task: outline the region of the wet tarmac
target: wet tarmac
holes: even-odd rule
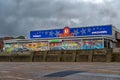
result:
[[[98,62],[94,63],[82,62],[1,62],[0,65],[0,80],[120,80],[120,63],[106,63]]]

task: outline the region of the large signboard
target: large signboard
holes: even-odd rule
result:
[[[93,26],[87,27],[73,28],[66,27],[63,29],[59,29],[49,30],[45,30],[31,31],[30,33],[30,37],[31,39],[36,38],[53,38],[68,37],[74,37],[87,36],[91,36],[106,35],[112,35],[112,25],[105,25],[101,26]]]

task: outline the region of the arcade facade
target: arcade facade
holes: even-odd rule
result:
[[[119,32],[118,29],[111,25],[103,25],[101,26],[95,26],[81,27],[75,28],[65,27],[62,29],[45,30],[31,31],[30,34],[30,39],[28,40],[19,40],[9,41],[5,41],[5,48],[7,48],[11,47],[11,50],[19,47],[22,48],[29,48],[27,49],[35,51],[52,50],[80,50],[84,49],[85,50],[96,49],[113,48],[117,47],[116,43],[120,43],[119,34],[118,36]]]

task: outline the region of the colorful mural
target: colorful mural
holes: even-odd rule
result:
[[[101,40],[93,40],[92,47],[94,49],[100,49],[104,48],[103,41]]]
[[[104,46],[102,42],[102,40],[81,40],[77,41],[63,41],[62,46],[63,47],[67,50],[77,50],[82,49],[86,50],[93,49],[100,49],[104,48]]]
[[[104,48],[104,44],[102,42],[104,41],[100,40],[83,40],[82,44],[83,43],[83,45],[81,47],[81,49],[89,50],[90,49],[103,49]]]
[[[81,41],[63,41],[62,46],[63,47],[67,50],[74,50],[81,49]]]
[[[49,46],[48,42],[38,42],[37,45],[38,50],[41,51],[49,50]]]
[[[103,40],[67,40],[59,41],[55,39],[56,40],[53,40],[50,42],[45,41],[47,42],[39,42],[41,41],[37,42],[33,42],[27,43],[29,42],[24,43],[26,42],[22,43],[12,43],[6,44],[4,45],[4,49],[2,49],[6,52],[11,52],[26,51],[39,51],[54,50],[78,50],[82,49],[86,50],[95,49],[102,49],[104,48],[104,44]]]
[[[49,46],[50,48],[50,50],[61,50],[62,48],[61,49],[62,42],[51,42]]]
[[[83,40],[81,47],[81,49],[92,49],[92,41],[90,40]]]
[[[29,43],[23,44],[24,47],[29,49],[31,51],[41,51],[48,50],[48,42],[32,42],[34,43]]]
[[[14,43],[9,44],[5,44],[4,49],[5,52],[12,52],[25,51],[41,51],[48,50],[48,46],[49,48],[48,43],[49,42],[36,42],[32,43],[16,43],[12,44]]]

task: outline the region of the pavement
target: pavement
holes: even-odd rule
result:
[[[103,62],[71,62],[0,62],[0,80],[120,80],[120,62],[109,63]]]

